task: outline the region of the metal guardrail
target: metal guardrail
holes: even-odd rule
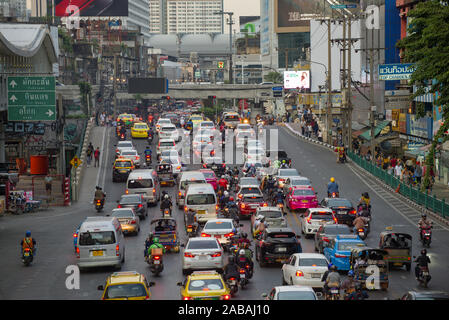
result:
[[[434,195],[429,195],[412,186],[406,184],[402,182],[397,178],[383,169],[378,167],[372,163],[353,153],[348,151],[347,154],[350,159],[359,166],[381,180],[392,188],[396,190],[401,194],[417,204],[421,205],[445,218],[449,218],[449,203],[445,203],[445,199],[439,199]]]

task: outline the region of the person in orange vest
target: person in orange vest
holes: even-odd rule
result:
[[[36,240],[31,237],[31,231],[26,231],[26,233],[25,237],[21,242],[22,249],[22,253],[27,248],[29,248],[31,251],[33,256],[35,255],[36,249]]]

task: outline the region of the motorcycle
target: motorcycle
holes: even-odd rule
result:
[[[170,208],[166,208],[164,209],[163,210],[163,218],[170,218],[171,216],[171,210]]]
[[[339,192],[331,192],[333,193],[328,192],[328,197],[333,198],[339,198]]]
[[[150,266],[150,271],[156,276],[158,276],[163,270],[163,264],[162,255],[151,255],[151,256],[147,261],[147,262]]]
[[[103,209],[104,203],[102,200],[98,199],[96,199],[95,202],[95,209],[98,211],[96,212],[100,212]]]
[[[346,161],[346,156],[345,155],[341,156],[341,154],[339,157],[339,161],[337,162],[344,164]]]
[[[421,234],[421,241],[423,246],[429,248],[430,246],[432,234],[431,233],[431,228],[433,227],[429,227],[425,228],[421,228],[420,230]]]
[[[145,159],[146,165],[150,165],[152,162],[151,155],[147,154],[149,155],[145,155]]]
[[[122,141],[126,140],[125,134],[124,133],[120,133],[119,138],[120,141]]]
[[[153,140],[153,136],[154,135],[150,134],[148,136],[148,142],[151,146]]]
[[[428,267],[419,267],[420,269],[418,279],[419,284],[425,288],[429,287],[428,286],[428,282],[429,282],[431,278]]]
[[[187,225],[186,229],[188,237],[190,238],[192,237],[196,237],[197,235],[197,229],[196,225]]]
[[[329,293],[327,295],[327,300],[340,300],[340,292],[339,287],[337,287],[333,286],[329,288]]]
[[[241,268],[239,269],[240,277],[240,286],[242,290],[243,290],[248,283],[249,282],[247,276],[247,270],[243,268]]]
[[[363,228],[359,228],[357,231],[357,233],[358,235],[361,240],[365,240],[367,236],[366,228],[365,227]]]
[[[226,280],[226,283],[230,290],[231,296],[234,296],[238,291],[238,282],[236,278],[235,277],[231,277]]]
[[[26,248],[23,250],[22,257],[22,261],[25,266],[29,266],[32,263],[33,259],[33,254],[31,249],[30,248]]]

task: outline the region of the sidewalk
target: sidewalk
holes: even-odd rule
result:
[[[435,182],[432,188],[431,194],[436,196],[439,199],[445,199],[446,202],[449,201],[449,187],[441,181],[441,183],[436,177]]]
[[[90,141],[94,147],[94,151],[98,146],[100,149],[100,167],[94,167],[94,157],[93,157],[90,165],[87,164],[87,159],[83,164],[85,167],[83,171],[83,175],[81,179],[80,193],[78,203],[88,203],[92,202],[93,197],[97,183],[98,183],[97,179],[103,180],[99,176],[100,170],[104,168],[105,164],[104,164],[107,153],[106,145],[107,143],[107,131],[108,127],[94,126],[90,135],[89,143]],[[101,184],[100,186],[104,188]]]

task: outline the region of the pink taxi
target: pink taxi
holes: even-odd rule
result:
[[[200,172],[202,172],[207,182],[212,185],[215,191],[217,191],[218,185],[218,180],[213,170],[205,169],[201,169]]]
[[[317,195],[313,188],[304,186],[300,187],[293,187],[289,188],[288,192],[285,199],[287,208],[292,211],[301,209],[314,208],[318,207]]]

